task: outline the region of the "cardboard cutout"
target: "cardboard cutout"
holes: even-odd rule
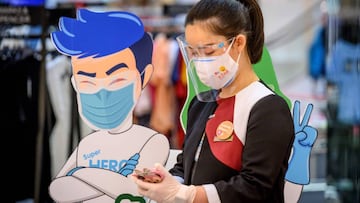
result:
[[[295,101],[293,109],[293,118],[295,134],[295,138],[293,144],[292,153],[289,159],[289,163],[285,178],[286,179],[284,191],[284,197],[286,203],[297,203],[299,200],[302,192],[303,186],[310,183],[310,156],[312,148],[316,140],[318,132],[315,128],[309,125],[310,116],[313,108],[313,104],[308,104],[304,115],[302,119],[300,119],[300,101]]]
[[[135,169],[152,168],[156,162],[165,165],[168,158],[170,148],[168,140],[165,136],[145,127],[133,124],[133,110],[142,90],[148,82],[153,71],[153,67],[151,63],[153,47],[151,36],[144,31],[144,27],[140,19],[132,13],[116,11],[110,12],[94,12],[84,9],[78,9],[76,19],[61,17],[59,21],[59,31],[51,33],[51,38],[57,50],[63,54],[71,57],[72,71],[72,83],[77,95],[78,109],[81,117],[95,132],[88,135],[82,139],[61,170],[49,186],[49,193],[56,202],[120,202],[125,199],[129,202],[145,202],[144,198],[138,195],[136,186],[130,176]]]
[[[306,111],[302,120],[300,120],[300,101],[294,101],[293,113],[295,132],[295,137],[292,150],[292,153],[289,159],[289,164],[285,179],[284,198],[286,203],[297,203],[299,200],[302,192],[303,186],[310,183],[310,154],[317,137],[317,130],[311,126],[308,125],[313,107],[313,105],[309,104],[306,109]],[[264,48],[262,58],[258,63],[253,66],[254,70],[260,79],[264,81],[267,86],[284,99],[290,108],[292,107],[291,100],[284,95],[280,89],[269,52],[265,46]],[[180,116],[182,127],[185,133],[187,122],[187,113],[190,102],[196,96],[192,81],[187,74],[187,83],[188,81],[187,90],[188,94]]]

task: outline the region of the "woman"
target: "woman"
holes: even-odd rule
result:
[[[291,113],[287,104],[284,99],[277,95],[260,80],[251,66],[260,60],[264,44],[263,15],[256,0],[201,0],[189,11],[185,23],[185,36],[178,38],[183,56],[187,63],[189,78],[193,80],[194,89],[197,94],[189,106],[185,140],[182,153],[178,155],[177,162],[168,173],[159,163],[156,168],[163,176],[163,181],[159,183],[148,183],[134,178],[140,194],[159,203],[166,202],[185,202],[189,203],[216,202],[228,203],[241,202],[284,202],[283,192],[286,172],[294,135],[294,128]]]

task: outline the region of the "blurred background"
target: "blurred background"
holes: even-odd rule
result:
[[[173,150],[181,150],[184,135],[179,120],[181,108],[186,98],[186,70],[174,38],[183,31],[183,24],[186,13],[197,0],[0,0],[0,45],[1,61],[0,70],[3,113],[1,115],[1,126],[5,131],[6,142],[22,153],[11,158],[27,168],[17,166],[8,173],[17,175],[10,185],[14,185],[15,199],[16,203],[53,202],[48,195],[47,188],[51,180],[57,173],[81,138],[91,133],[91,129],[84,125],[79,117],[74,92],[70,84],[71,68],[68,58],[58,53],[49,41],[49,33],[57,29],[58,21],[61,16],[75,17],[77,8],[87,8],[100,11],[111,10],[124,10],[136,13],[142,18],[147,31],[153,33],[155,46],[153,60],[156,69],[150,83],[145,89],[134,111],[135,123],[151,127],[167,136]],[[300,202],[305,203],[320,202],[343,203],[360,203],[360,155],[359,151],[360,117],[360,0],[258,0],[263,12],[265,23],[265,43],[270,53],[281,91],[293,101],[300,100],[303,108],[308,104],[315,105],[309,123],[318,130],[318,137],[312,149],[310,161],[310,184],[304,186]],[[12,195],[7,202],[15,202]],[[7,87],[12,83],[12,88]]]

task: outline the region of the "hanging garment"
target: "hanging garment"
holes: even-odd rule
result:
[[[70,154],[68,145],[70,141],[71,111],[71,106],[72,88],[70,83],[71,71],[71,67],[69,58],[63,55],[57,55],[53,57],[49,54],[47,57],[46,68],[46,77],[49,94],[56,118],[56,122],[50,137],[51,165],[51,173],[53,178],[60,170]]]
[[[171,58],[170,47],[171,45],[165,34],[160,33],[155,37],[154,42],[153,61],[154,71],[149,85],[151,85],[153,92],[152,102],[153,106],[149,126],[153,129],[165,135],[169,138],[172,136],[172,131],[174,130],[175,124],[174,126],[175,120],[174,114],[175,104],[175,98],[173,85],[171,80],[171,76],[173,69]]]
[[[337,119],[341,122],[352,125],[356,124],[360,124],[360,44],[352,44],[347,41],[341,39],[337,41],[331,54],[330,61],[326,71],[328,80],[335,83],[337,85],[339,93],[338,98],[338,108]]]
[[[309,73],[312,78],[316,80],[325,75],[325,63],[326,53],[324,41],[325,33],[325,29],[326,28],[322,27],[317,30],[317,31],[313,41],[311,44],[309,52],[309,65],[308,63],[309,69]]]
[[[35,174],[35,166],[38,160],[36,160],[37,140],[39,125],[39,108],[44,108],[46,117],[46,121],[44,124],[42,146],[38,146],[42,149],[41,166],[42,170],[40,188],[40,198],[43,202],[50,199],[47,190],[50,180],[50,168],[48,139],[50,130],[53,126],[53,115],[50,108],[45,102],[44,106],[39,107],[39,86],[40,82],[39,73],[41,65],[41,61],[34,55],[28,55],[24,58],[8,58],[5,60],[1,60],[0,69],[0,79],[1,91],[3,94],[1,102],[2,111],[0,118],[1,125],[3,126],[3,132],[5,141],[12,149],[10,152],[11,161],[20,163],[19,167],[12,167],[9,172],[15,175],[13,182],[15,190],[12,196],[14,200],[21,200],[30,198],[34,198]]]

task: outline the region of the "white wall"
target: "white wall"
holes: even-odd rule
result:
[[[265,0],[261,0],[260,3],[263,11],[265,27],[265,42],[270,43],[275,36],[282,36],[278,42],[274,44],[268,44],[268,46],[278,78],[280,85],[286,85],[287,82],[293,81],[294,78],[307,74],[307,57],[309,44],[313,36],[314,27],[317,23],[318,19],[319,7],[320,0]]]

